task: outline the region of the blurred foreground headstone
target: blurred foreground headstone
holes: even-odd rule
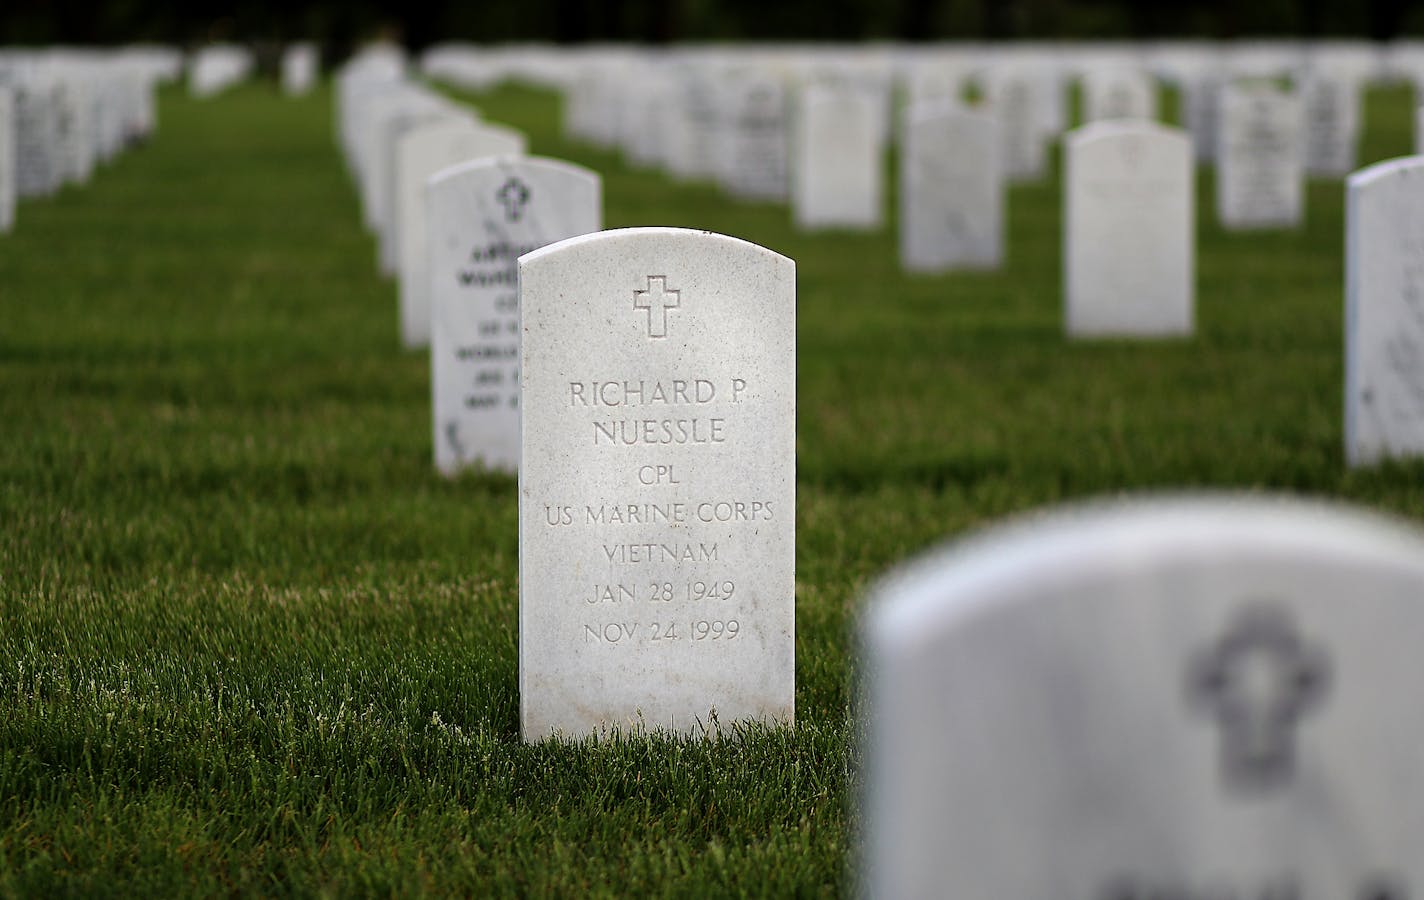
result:
[[[878,898],[953,897],[957,900],[1206,898],[1396,900],[1424,897],[1424,754],[1424,705],[1417,702],[1424,664],[1424,534],[1344,508],[1258,499],[1207,498],[1137,502],[1048,514],[949,546],[902,568],[875,587],[863,626],[867,776],[865,895]]]

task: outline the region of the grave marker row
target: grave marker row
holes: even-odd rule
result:
[[[487,157],[523,154],[527,146],[523,135],[511,129],[464,119],[444,118],[419,126],[399,138],[395,154],[397,208],[393,242],[398,244],[397,259],[402,341],[407,348],[427,346],[431,340],[431,275],[428,234],[429,210],[427,184],[436,173],[460,163]]]
[[[0,233],[13,228],[16,199],[50,196],[68,184],[87,184],[98,164],[112,159],[121,150],[148,137],[156,127],[155,93],[158,82],[175,80],[181,68],[181,53],[160,48],[134,48],[111,51],[78,51],[72,50],[0,52],[0,93],[4,94],[0,129]]]

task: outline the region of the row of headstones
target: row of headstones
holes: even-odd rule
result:
[[[1065,144],[1064,215],[1063,237],[1065,326],[1070,337],[1158,337],[1190,335],[1194,328],[1195,264],[1194,171],[1188,134],[1174,127],[1140,122],[1103,122],[1070,131]],[[1351,176],[1347,183],[1345,335],[1345,440],[1347,461],[1353,465],[1368,465],[1387,457],[1424,457],[1424,229],[1424,155],[1378,163]]]
[[[1067,121],[1065,88],[1071,75],[1030,59],[1004,63],[987,56],[975,65],[910,56],[898,69],[860,70],[824,55],[791,50],[780,56],[711,58],[676,54],[638,61],[617,57],[584,63],[566,87],[566,129],[575,137],[622,150],[636,165],[660,166],[678,178],[712,177],[735,197],[790,201],[795,222],[802,228],[878,228],[882,219],[883,148],[892,132],[900,136],[900,244],[903,265],[917,271],[996,267],[1003,258],[1004,183],[1036,179],[1046,172],[1047,149]],[[1289,91],[1264,82],[1237,84],[1210,70],[1177,81],[1192,85],[1185,105],[1199,159],[1222,159],[1224,185],[1218,191],[1219,216],[1227,228],[1288,227],[1301,222],[1304,177],[1311,171],[1343,175],[1353,168],[1360,125],[1361,66],[1327,58],[1298,78],[1299,88]],[[1157,76],[1110,57],[1079,60],[1087,121],[1156,118]],[[477,86],[487,85],[492,68],[470,64],[479,54],[444,48],[425,57],[428,74]],[[986,101],[978,111],[965,105],[970,82]],[[897,93],[905,98],[897,129],[889,127]],[[1242,63],[1238,72],[1260,71]]]
[[[1353,512],[1262,499],[1165,501],[1051,515],[946,549],[893,574],[875,588],[861,630],[865,692],[859,706],[865,782],[864,874],[869,897],[1295,898],[1317,896],[1388,900],[1416,896],[1424,873],[1417,851],[1424,782],[1417,746],[1424,716],[1410,705],[1411,687],[1424,677],[1424,534]],[[795,269],[792,261],[752,244],[704,232],[646,227],[587,234],[533,250],[517,259],[523,422],[519,453],[519,681],[521,730],[526,741],[642,730],[728,736],[744,721],[792,725],[795,689],[794,482]],[[487,197],[451,196],[451,205],[496,214]]]
[[[571,135],[623,151],[632,163],[662,167],[675,176],[716,178],[731,195],[762,199],[796,199],[783,174],[802,160],[806,126],[797,119],[809,102],[804,93],[814,87],[859,95],[866,109],[854,115],[869,122],[864,129],[881,141],[895,133],[886,119],[894,108],[968,104],[976,96],[1000,123],[1000,146],[1007,176],[1016,183],[1037,180],[1046,173],[1049,144],[1068,126],[1066,75],[1061,81],[1027,67],[990,68],[980,72],[907,69],[898,81],[860,81],[813,70],[798,76],[770,67],[761,69],[732,68],[721,74],[684,75],[686,88],[645,71],[620,69],[576,83],[568,92],[566,128]],[[1301,126],[1292,139],[1298,145],[1307,174],[1340,176],[1352,169],[1360,125],[1361,81],[1350,73],[1314,70],[1289,76],[1294,86],[1287,92],[1300,106]],[[1158,79],[1147,71],[1097,68],[1083,73],[1084,123],[1112,119],[1158,119]],[[1217,154],[1222,91],[1232,83],[1270,79],[1226,78],[1218,73],[1192,83],[1185,116],[1200,160],[1211,161]]]
[[[248,80],[256,69],[256,57],[248,47],[231,44],[212,44],[199,48],[191,53],[187,61],[188,89],[190,96],[201,99],[212,98]],[[284,47],[280,61],[279,78],[283,94],[293,97],[305,96],[314,88],[320,74],[320,52],[313,42],[295,42]]]
[[[157,127],[156,86],[179,77],[183,58],[178,51],[159,47],[132,47],[109,51],[62,49],[34,51],[0,49],[0,234],[14,228],[17,200],[51,195],[67,184],[87,184],[97,167],[112,160],[123,150],[146,139]]]
[[[874,589],[861,629],[866,689],[859,707],[865,763],[864,879],[868,896],[1185,898],[1333,896],[1401,900],[1419,891],[1420,717],[1407,704],[1424,636],[1424,540],[1418,532],[1344,511],[1265,501],[1188,500],[1059,514],[952,547],[897,572]],[[764,248],[709,232],[648,228],[591,233],[530,249],[568,230],[576,207],[596,229],[596,183],[588,173],[532,184],[516,222],[502,190],[512,172],[529,186],[538,168],[507,160],[473,163],[431,181],[432,231],[444,215],[476,225],[470,233],[453,229],[437,268],[503,284],[514,255],[522,425],[519,445],[520,719],[526,741],[638,730],[727,735],[742,721],[794,722],[795,263]],[[1121,148],[1117,126],[1093,126],[1074,138],[1090,159]],[[1356,176],[1378,198],[1422,160]],[[1187,138],[1163,129],[1178,159],[1190,168]]]
[[[793,263],[764,248],[708,232],[652,228],[603,232],[600,178],[579,166],[522,155],[522,139],[490,156],[488,144],[455,144],[447,137],[433,146],[482,157],[411,166],[407,197],[424,196],[436,461],[448,473],[468,464],[520,472],[521,704],[526,737],[581,733],[636,719],[650,727],[680,727],[715,708],[728,721],[789,715],[792,704],[795,321]],[[431,122],[396,124],[433,105],[404,79],[397,53],[368,53],[338,74],[338,124],[359,182],[371,183],[412,142],[431,135]]]
[[[1195,171],[1191,138],[1183,130],[1146,121],[1102,121],[1071,132],[1066,139],[1064,193],[1064,322],[1069,337],[1178,337],[1193,333],[1195,317]],[[1351,272],[1364,272],[1363,246],[1370,246],[1372,279],[1388,286],[1371,292],[1350,291],[1347,337],[1346,448],[1351,465],[1424,454],[1424,308],[1413,310],[1411,274],[1417,258],[1409,211],[1424,212],[1424,200],[1401,186],[1377,192],[1411,205],[1394,212],[1400,227],[1363,237],[1359,213],[1353,213],[1347,230]],[[1001,256],[1002,190],[996,178],[998,155],[992,119],[982,112],[936,106],[910,118],[905,127],[903,254],[919,266],[994,265]],[[1226,90],[1216,199],[1223,218],[1241,227],[1265,227],[1299,220],[1301,190],[1298,145],[1281,138],[1299,123],[1299,106],[1273,86],[1253,86]],[[455,343],[466,364],[436,362],[435,441],[441,470],[452,471],[472,458],[512,469],[518,399],[507,373],[489,360],[513,357],[518,341],[501,348]],[[815,145],[843,148],[870,127],[841,108],[823,118],[828,130],[816,135]],[[503,452],[488,454],[478,436],[499,433],[497,426],[479,426],[480,410],[505,410]],[[826,172],[824,192],[855,181],[852,172]],[[511,315],[500,327],[508,334],[518,327],[513,296],[504,301]],[[478,275],[513,287],[513,271]],[[804,118],[816,118],[820,102],[813,88]],[[1396,179],[1408,183],[1409,164],[1389,166]],[[538,244],[504,244],[512,258]]]
[[[899,246],[902,265],[910,271],[928,272],[997,267],[1004,258],[1006,156],[998,135],[1003,123],[987,112],[949,104],[927,104],[907,107],[901,132],[899,166]],[[1220,93],[1215,210],[1223,227],[1237,231],[1297,227],[1303,219],[1306,169],[1303,154],[1301,106],[1297,97],[1268,84],[1226,86]],[[844,187],[861,185],[861,216],[879,211],[877,192],[863,189],[867,178],[853,179],[841,148],[857,146],[848,132],[835,133],[845,121],[845,107],[827,101],[825,111],[808,102],[806,118],[819,122],[802,146],[815,149],[803,155],[804,180],[813,185],[800,192],[809,197],[844,196]],[[1149,132],[1158,127],[1147,115],[1100,119],[1070,136],[1103,125],[1130,125]],[[862,143],[854,170],[875,175],[879,170],[879,151]],[[1156,207],[1150,191],[1140,198],[1145,213]],[[1181,132],[1188,139],[1186,165],[1192,169],[1192,146],[1188,132]],[[1064,211],[1071,221],[1073,207]],[[834,142],[816,138],[840,137]]]
[[[434,395],[440,399],[452,374],[451,407],[435,404],[436,457],[463,464],[468,444],[476,462],[520,473],[521,651],[526,733],[581,732],[636,721],[672,726],[713,696],[720,716],[790,708],[788,658],[794,459],[794,266],[773,252],[726,237],[669,228],[599,232],[598,178],[585,170],[551,161],[504,156],[439,171],[426,182],[432,294],[448,324],[433,331]],[[1068,151],[1069,230],[1099,254],[1107,246],[1157,277],[1182,281],[1190,251],[1191,141],[1179,130],[1147,123],[1099,123],[1072,134]],[[1424,209],[1424,187],[1409,189],[1424,158],[1379,166],[1352,179],[1352,240],[1375,251],[1369,266],[1351,249],[1352,318],[1377,328],[1409,295],[1399,289],[1400,260],[1387,258],[1393,225],[1404,211]],[[669,657],[682,640],[736,643],[737,652],[683,661],[678,690],[650,693],[633,675]],[[1150,278],[1100,275],[1105,263],[1091,259],[1075,272],[1076,251],[1069,249],[1070,291],[1137,278],[1151,294]],[[1401,454],[1390,434],[1350,435],[1374,445],[1352,444],[1351,460]],[[1390,401],[1411,399],[1411,387],[1397,383],[1370,387]],[[1424,325],[1419,320],[1382,326],[1393,343]],[[1393,366],[1411,353],[1373,348],[1367,356]],[[729,671],[740,673],[719,693],[711,688]],[[650,604],[663,618],[638,617]],[[742,655],[753,644],[769,658]],[[1355,196],[1369,185],[1371,204]]]
[[[479,88],[509,76],[539,80],[567,94],[566,132],[598,144],[622,149],[633,161],[662,166],[675,176],[717,178],[733,193],[763,196],[778,183],[774,165],[759,189],[738,184],[737,127],[744,118],[751,130],[789,132],[788,114],[807,85],[831,83],[870,94],[877,137],[889,137],[896,97],[911,105],[962,101],[975,92],[1002,118],[1008,171],[1015,178],[1037,178],[1044,169],[1043,143],[1069,127],[1067,87],[1076,80],[1084,85],[1086,122],[1107,118],[1155,118],[1157,85],[1163,81],[1185,91],[1185,117],[1203,159],[1214,154],[1219,87],[1234,81],[1288,79],[1299,83],[1311,138],[1304,152],[1310,169],[1341,175],[1352,169],[1351,141],[1358,128],[1360,86],[1374,81],[1401,80],[1417,83],[1424,77],[1424,55],[1417,46],[1299,44],[1218,46],[1166,43],[1138,49],[1123,45],[1089,45],[1080,47],[997,45],[920,49],[908,46],[743,49],[694,47],[655,51],[610,47],[553,54],[532,47],[511,51],[443,46],[424,56],[426,73]]]
[[[866,769],[864,875],[870,896],[1181,898],[1416,897],[1421,868],[1416,850],[1424,781],[1416,746],[1424,718],[1408,701],[1424,669],[1415,647],[1424,636],[1424,535],[1362,515],[1297,503],[1196,498],[1059,514],[953,546],[895,573],[875,588],[861,630],[865,687],[859,711]],[[529,741],[642,730],[726,736],[746,721],[791,725],[795,715],[794,482],[795,269],[790,259],[731,237],[680,229],[640,228],[585,234],[530,251],[517,259],[521,378],[519,691],[522,736]],[[498,215],[489,198],[451,195],[451,205]]]
[[[518,331],[469,329],[471,372],[492,371],[520,379],[501,394],[517,400],[520,414],[503,408],[520,477],[521,627],[526,732],[582,731],[628,722],[635,710],[645,723],[687,725],[688,709],[704,712],[696,685],[740,673],[712,705],[725,714],[789,702],[787,651],[794,493],[794,264],[768,250],[713,233],[652,228],[598,232],[597,177],[568,165],[510,158],[461,166],[431,181],[432,229],[444,229],[431,256],[459,309],[472,318],[506,313]],[[1424,323],[1407,280],[1418,268],[1398,256],[1422,245],[1398,236],[1401,224],[1424,208],[1424,157],[1375,166],[1351,179],[1350,319],[1352,348],[1367,347],[1350,368],[1378,409],[1419,404],[1420,337]],[[1162,126],[1100,125],[1082,130],[1069,146],[1074,159],[1103,171],[1126,164],[1136,177],[1164,180],[1148,170],[1189,167],[1189,139]],[[650,683],[678,685],[666,698],[637,678],[685,637],[758,646],[772,658],[753,660],[736,653],[701,673],[698,656],[683,661],[678,679],[652,678]],[[1351,432],[1352,462],[1423,451],[1421,417],[1392,412],[1399,421],[1381,419]],[[510,220],[500,192],[511,174],[531,188],[520,220]],[[1124,255],[1161,255],[1151,240]],[[1366,332],[1377,333],[1377,347],[1361,342]],[[512,299],[511,308],[497,309],[500,295]],[[1179,185],[1171,203],[1186,205]],[[647,620],[650,608],[667,617]]]
[[[519,320],[515,263],[520,254],[566,237],[597,231],[602,227],[601,181],[595,173],[560,161],[526,156],[527,139],[513,129],[479,120],[478,113],[407,79],[404,57],[394,48],[372,48],[346,65],[337,76],[338,130],[361,195],[368,225],[377,236],[380,271],[398,280],[401,340],[408,349],[430,348],[435,466],[449,476],[471,466],[516,471],[519,451]]]

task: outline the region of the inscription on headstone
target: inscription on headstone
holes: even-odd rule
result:
[[[1217,213],[1223,226],[1233,229],[1293,227],[1300,224],[1303,215],[1304,149],[1302,106],[1298,96],[1267,85],[1229,86],[1221,91],[1217,185]]]
[[[445,170],[431,178],[428,190],[429,218],[433,435],[436,467],[449,476],[476,462],[489,469],[515,471],[519,463],[520,405],[519,370],[520,324],[517,260],[521,255],[565,238],[598,231],[602,222],[601,179],[592,171],[556,160],[531,157],[487,158]]]
[[[521,258],[523,443],[520,473],[520,681],[522,730],[526,740],[643,728],[698,733],[741,720],[791,721],[794,707],[795,291],[793,261],[755,245],[710,232],[640,227],[568,240]]]

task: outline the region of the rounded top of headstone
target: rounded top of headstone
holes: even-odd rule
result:
[[[905,648],[934,640],[936,636],[1013,598],[1036,595],[1050,602],[1083,573],[1093,576],[1107,566],[1124,575],[1144,575],[1174,564],[1199,560],[1202,565],[1222,566],[1234,559],[1328,560],[1336,557],[1424,578],[1424,532],[1386,517],[1331,503],[1283,498],[1207,494],[1098,502],[1037,513],[943,545],[899,567],[873,586],[864,616],[864,633],[873,646]]]
[[[1347,179],[1347,186],[1352,188],[1365,186],[1386,176],[1413,172],[1424,168],[1424,154],[1390,159],[1378,162],[1350,174]]]
[[[1166,138],[1189,142],[1191,138],[1185,129],[1148,119],[1106,119],[1089,123],[1067,132],[1065,137],[1069,143],[1079,145],[1095,140],[1108,139],[1125,135],[1149,135],[1155,138]]]
[[[598,173],[583,166],[560,159],[525,155],[517,153],[501,153],[468,160],[439,170],[428,178],[428,183],[432,188],[461,176],[493,169],[503,169],[516,164],[523,168],[593,180],[599,180]]]
[[[704,230],[659,226],[644,226],[601,231],[576,237],[548,245],[519,258],[521,267],[537,263],[546,257],[595,244],[613,250],[621,245],[642,243],[652,239],[706,246],[720,246],[725,249],[758,254],[794,265],[794,261],[765,247],[743,239]]]

